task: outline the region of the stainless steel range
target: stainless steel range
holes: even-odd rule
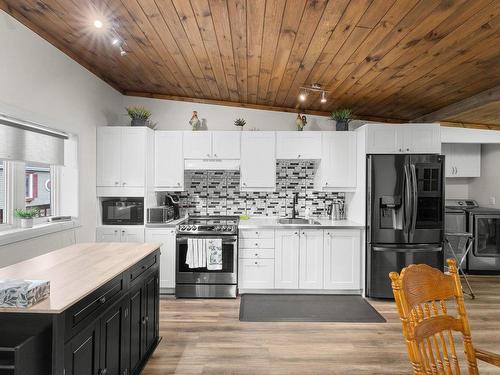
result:
[[[239,218],[235,216],[198,216],[189,218],[177,226],[176,253],[176,296],[183,298],[236,298],[237,288],[238,233],[238,226]],[[220,238],[222,245],[222,266],[218,270],[210,269],[206,266],[200,267],[195,267],[187,261],[189,248],[188,243],[192,244],[193,240],[207,240]]]

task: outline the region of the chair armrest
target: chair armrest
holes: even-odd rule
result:
[[[476,357],[478,359],[482,361],[486,362],[495,366],[500,367],[500,355],[486,351],[478,349],[475,349]]]

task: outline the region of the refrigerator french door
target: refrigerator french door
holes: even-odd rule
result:
[[[379,298],[393,298],[391,286],[388,275],[392,271],[398,272],[407,265],[414,263],[424,263],[442,269],[443,265],[444,197],[443,175],[444,156],[431,154],[390,154],[386,155],[367,155],[367,296]]]

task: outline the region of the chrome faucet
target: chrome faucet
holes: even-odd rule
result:
[[[296,205],[298,204],[298,193],[294,193],[293,201],[292,212],[292,219],[295,219],[297,215]]]

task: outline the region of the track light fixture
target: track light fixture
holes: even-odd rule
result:
[[[303,102],[306,100],[308,92],[316,92],[321,93],[321,97],[320,102],[323,104],[327,102],[326,93],[329,91],[324,90],[320,84],[319,83],[315,83],[310,86],[306,86],[300,87],[300,93],[298,97],[299,101]]]

